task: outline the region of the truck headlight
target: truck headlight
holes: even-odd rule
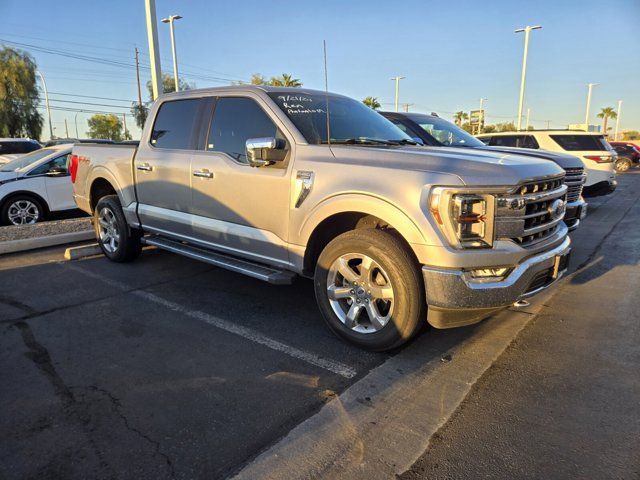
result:
[[[436,222],[451,244],[457,248],[492,248],[494,238],[495,198],[493,195],[440,187],[435,187],[431,193],[429,209]]]

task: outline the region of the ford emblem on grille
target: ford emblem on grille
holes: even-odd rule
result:
[[[564,215],[566,206],[564,201],[561,199],[557,199],[551,203],[548,208],[548,211],[552,219],[555,220],[560,218]]]

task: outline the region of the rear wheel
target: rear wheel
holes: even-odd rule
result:
[[[21,225],[34,224],[43,220],[45,211],[41,202],[32,196],[19,194],[13,197],[4,203],[1,213],[1,219],[3,224],[8,225]]]
[[[117,195],[111,195],[100,198],[96,206],[94,212],[94,225],[99,246],[106,257],[115,262],[129,262],[136,258],[139,254],[141,250],[141,232],[128,226]]]
[[[619,157],[615,164],[615,170],[620,173],[628,171],[632,166],[632,160],[626,157]]]
[[[325,320],[332,331],[340,337],[367,349],[378,351],[392,349],[406,342],[415,334],[425,318],[424,312],[425,304],[423,282],[419,273],[419,267],[401,242],[389,233],[374,229],[364,229],[347,232],[337,237],[326,246],[319,258],[315,273],[315,290],[317,302]]]

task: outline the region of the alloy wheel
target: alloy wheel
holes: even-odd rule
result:
[[[107,252],[112,253],[116,252],[120,243],[120,233],[116,217],[113,211],[107,207],[103,207],[100,211],[98,217],[98,226],[99,238],[101,243]]]
[[[328,271],[327,284],[327,293],[331,307],[338,318],[346,327],[356,332],[367,334],[376,332],[384,328],[392,316],[394,305],[394,291],[389,277],[379,263],[365,254],[350,253],[341,256],[335,260]]]
[[[22,199],[14,202],[8,207],[8,220],[14,225],[33,224],[37,222],[40,214],[38,207],[33,201]]]

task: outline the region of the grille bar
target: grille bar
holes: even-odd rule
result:
[[[498,198],[498,232],[508,236],[501,238],[509,238],[523,247],[527,247],[538,243],[553,235],[557,230],[564,218],[563,205],[558,200],[566,201],[570,189],[565,183],[565,176],[559,176],[549,179],[543,179],[529,182],[518,187],[515,193]]]

